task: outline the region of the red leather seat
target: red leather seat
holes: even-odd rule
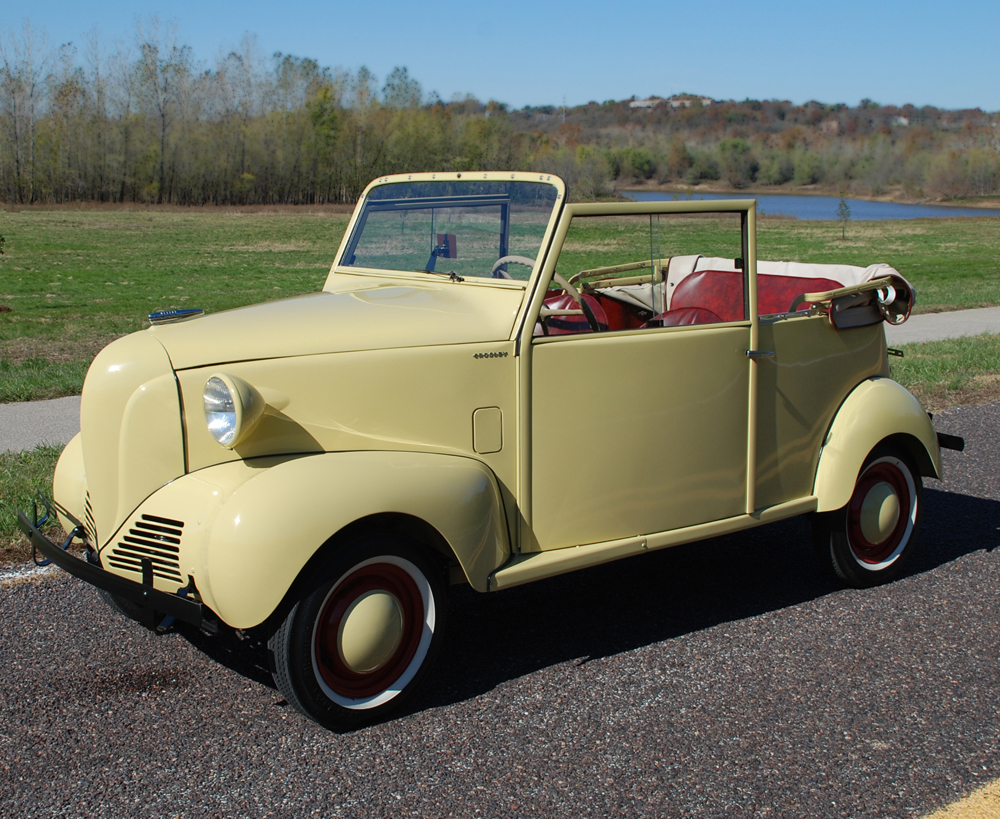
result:
[[[644,326],[645,319],[636,314],[620,302],[598,292],[595,296],[606,313],[608,321],[608,328],[613,331],[633,329],[637,329]],[[645,311],[647,318],[650,311]]]
[[[715,313],[723,321],[739,321],[745,318],[743,286],[743,273],[739,271],[706,270],[693,273],[681,280],[674,290],[670,304],[670,312],[682,308],[701,308]],[[787,312],[796,296],[808,292],[815,293],[841,288],[842,284],[831,279],[765,275],[757,277],[758,297],[758,316]],[[804,303],[796,309],[807,310],[812,305]]]
[[[686,326],[693,325],[721,323],[723,319],[714,312],[698,307],[684,307],[670,310],[653,318],[643,326],[652,327]]]
[[[818,293],[841,288],[843,284],[826,278],[807,278],[784,276],[758,276],[758,315],[765,315],[788,312],[792,302],[797,296],[806,293]],[[808,310],[812,305],[807,302],[797,306],[797,310]]]
[[[739,321],[745,319],[743,284],[743,273],[739,271],[722,271],[708,270],[694,272],[681,280],[672,293],[669,312],[682,308],[698,308],[709,311],[718,316],[720,321]]]

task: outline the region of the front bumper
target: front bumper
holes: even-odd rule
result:
[[[49,518],[48,513],[39,521],[36,505],[30,518],[23,510],[18,513],[19,527],[26,535],[34,550],[72,575],[123,600],[132,603],[142,609],[142,623],[152,629],[169,625],[169,617],[209,631],[215,631],[215,622],[205,618],[205,607],[199,602],[153,588],[152,565],[143,565],[143,583],[127,579],[103,569],[99,564],[82,559],[65,550],[83,528],[79,525],[70,534],[65,543],[61,546],[48,539],[38,528]],[[50,505],[47,499],[41,498],[47,509]]]

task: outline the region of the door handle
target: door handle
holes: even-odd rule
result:
[[[754,361],[765,358],[774,358],[775,354],[774,351],[760,350],[746,350],[746,357]]]

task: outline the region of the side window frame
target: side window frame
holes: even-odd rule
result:
[[[585,217],[699,213],[740,213],[740,237],[743,283],[744,319],[722,322],[729,325],[745,323],[757,325],[756,282],[755,200],[701,200],[696,202],[670,202],[614,204],[596,203],[574,203],[565,205],[541,264],[537,266],[528,287],[527,306],[516,335],[516,355],[538,339],[534,331],[573,219]],[[579,340],[603,336],[608,333],[585,332],[545,337],[547,342]],[[616,335],[654,332],[677,329],[669,327],[647,327],[634,329],[607,331]],[[716,324],[686,325],[687,328],[720,326]]]

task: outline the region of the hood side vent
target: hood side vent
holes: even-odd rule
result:
[[[93,548],[99,548],[98,534],[94,519],[89,490],[88,490],[85,497],[85,517],[84,526],[86,531],[87,539]]]
[[[109,566],[142,574],[142,560],[147,557],[152,564],[154,576],[170,581],[182,583],[183,579],[180,569],[180,560],[179,555],[184,522],[156,516],[143,514],[139,519],[133,520],[127,531],[112,550],[109,559]]]

